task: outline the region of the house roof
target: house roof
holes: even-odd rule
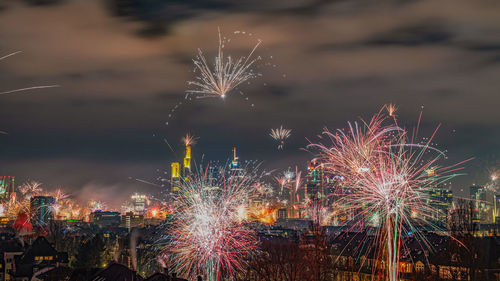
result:
[[[165,274],[161,273],[156,273],[144,280],[147,281],[170,281],[169,277]]]
[[[96,274],[91,280],[92,281],[143,281],[144,279],[134,271],[123,265],[116,263],[112,263]],[[135,274],[135,279],[133,278]]]

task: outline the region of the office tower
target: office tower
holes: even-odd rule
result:
[[[496,194],[494,197],[494,204],[493,215],[493,219],[495,224],[500,224],[500,194]]]
[[[191,146],[187,145],[186,144],[185,156],[183,162],[183,175],[185,178],[190,174],[191,170]]]
[[[43,227],[48,225],[54,218],[53,206],[55,203],[54,197],[50,196],[33,196],[30,201],[30,210],[31,212],[33,225],[35,225]]]
[[[178,162],[175,162],[171,163],[171,178],[170,182],[171,186],[170,193],[171,191],[171,195],[176,195],[177,192],[179,192],[180,184],[181,184],[180,171],[180,165]]]
[[[133,206],[133,212],[136,214],[144,214],[146,207],[146,203],[147,199],[146,195],[138,194],[136,193],[131,196],[131,198]]]
[[[308,173],[306,177],[306,197],[313,199],[321,199],[325,197],[324,186],[325,188],[325,179],[323,167],[319,165],[315,162],[309,162],[308,165]]]
[[[10,200],[11,195],[14,194],[15,182],[15,177],[11,176],[0,176],[0,201],[6,201]]]
[[[448,214],[452,207],[453,203],[453,195],[452,191],[446,188],[436,187],[434,188],[429,188],[427,191],[427,204],[432,208],[433,212],[431,215],[431,218],[435,223],[446,224],[448,220]]]
[[[236,153],[236,149],[237,148],[233,147],[233,159],[231,163],[230,164],[230,168],[231,176],[241,176],[242,170],[242,169],[240,166],[239,158]]]
[[[485,186],[478,186],[474,185],[469,188],[470,192],[470,199],[472,200],[473,208],[473,222],[476,223],[484,223],[486,219],[486,212],[487,208],[486,199],[486,191]]]

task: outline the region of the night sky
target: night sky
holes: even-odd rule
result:
[[[57,84],[62,87],[0,96],[0,129],[9,133],[0,137],[0,174],[17,176],[18,184],[29,178],[43,183],[47,188],[64,187],[78,197],[100,199],[115,204],[135,191],[158,192],[160,188],[137,182],[134,178],[153,181],[176,160],[182,157],[182,136],[188,131],[201,138],[193,149],[196,157],[223,161],[231,156],[231,147],[236,146],[242,159],[263,161],[264,168],[303,167],[312,154],[301,150],[326,126],[332,129],[345,126],[347,122],[368,118],[386,103],[395,103],[399,108],[397,114],[404,127],[413,128],[423,105],[422,136],[427,135],[442,122],[436,141],[439,148],[448,150],[450,163],[474,157],[466,166],[467,175],[454,180],[453,189],[457,192],[473,183],[484,183],[487,179],[486,169],[496,166],[500,152],[500,1],[441,0],[347,0],[343,1],[311,0],[168,1],[148,0],[118,11],[115,4],[135,1],[68,0],[64,1],[0,1],[0,56],[17,51],[21,53],[0,62],[0,91],[31,86]],[[256,67],[262,76],[242,86],[225,99],[199,99],[184,103],[169,120],[170,109],[184,98],[188,81],[194,78],[192,60],[200,47],[209,58],[216,52],[218,27],[232,40],[226,47],[226,53],[243,56],[260,38],[263,42],[257,53],[263,58]],[[294,130],[283,151],[276,151],[276,144],[268,135],[269,129],[281,125]],[[164,138],[173,146],[175,153],[165,144]],[[245,31],[246,35],[237,35],[234,31]]]

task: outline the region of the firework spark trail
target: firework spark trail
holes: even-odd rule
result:
[[[269,135],[280,144],[277,145],[278,150],[282,150],[284,147],[285,140],[289,138],[291,135],[292,130],[288,129],[284,129],[283,126],[280,126],[280,128],[272,129]]]
[[[41,89],[52,88],[56,88],[61,86],[59,85],[48,85],[46,86],[37,86],[22,88],[8,91],[0,92],[0,95],[10,94],[13,93],[25,91],[32,90]]]
[[[234,61],[230,55],[225,59],[223,50],[225,43],[221,35],[220,28],[219,30],[219,40],[218,51],[213,68],[209,65],[201,49],[198,49],[198,55],[193,61],[195,66],[195,70],[199,71],[199,76],[196,77],[196,81],[189,81],[188,84],[193,86],[196,88],[187,90],[187,94],[194,94],[203,97],[219,97],[223,98],[232,90],[242,83],[256,77],[258,75],[252,71],[252,65],[260,58],[252,59],[252,57],[255,51],[261,43],[260,39],[258,42],[249,53],[246,57],[241,57]]]
[[[181,185],[181,191],[176,198],[178,206],[178,217],[173,228],[173,242],[167,249],[171,256],[177,271],[192,278],[199,274],[205,275],[205,280],[214,281],[220,280],[225,276],[231,276],[244,265],[245,259],[256,247],[256,242],[253,231],[248,228],[241,219],[240,213],[242,206],[247,206],[254,180],[246,175],[222,177],[215,186],[208,177],[208,167],[204,173],[192,176]]]
[[[31,90],[40,89],[51,88],[60,87],[60,85],[48,85],[44,86],[35,86],[17,89],[0,92],[0,95],[10,94],[13,93]],[[19,54],[22,51],[16,51],[18,52],[11,53],[0,57],[0,61],[12,56]]]
[[[424,144],[415,144],[411,142],[417,136],[408,136],[407,132],[396,125],[384,125],[385,120],[391,120],[379,112],[365,126],[361,127],[356,123],[349,123],[349,131],[337,130],[335,134],[325,129],[325,133],[331,141],[330,145],[314,144],[309,146],[320,150],[318,159],[328,175],[343,176],[345,181],[336,204],[348,214],[353,214],[351,220],[352,228],[364,228],[369,217],[376,215],[380,221],[377,233],[377,243],[373,245],[378,256],[378,264],[374,266],[374,271],[383,267],[384,262],[388,280],[398,280],[399,274],[399,262],[401,247],[405,245],[402,236],[412,233],[421,240],[424,245],[428,243],[418,230],[418,226],[431,225],[427,218],[437,211],[426,203],[428,189],[437,186],[457,175],[450,173],[459,169],[455,166],[445,167],[438,166],[437,162],[443,158],[444,153],[430,147],[432,137]],[[418,217],[412,216],[412,212],[418,212]],[[429,157],[427,152],[436,154]]]

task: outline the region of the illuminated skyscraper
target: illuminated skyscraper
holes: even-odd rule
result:
[[[325,190],[324,191],[325,183],[325,177],[323,167],[318,165],[314,162],[310,162],[312,163],[308,163],[308,173],[306,177],[306,197],[313,199],[320,199],[324,198]]]
[[[476,223],[483,223],[486,218],[486,193],[485,186],[478,186],[474,185],[470,187],[470,198],[472,201],[474,209],[473,222]]]
[[[5,201],[5,200],[9,200],[11,195],[14,193],[15,181],[15,177],[11,176],[0,176],[0,200]]]
[[[133,206],[133,210],[135,214],[139,214],[143,215],[146,209],[146,203],[147,199],[146,195],[138,194],[136,193],[131,196],[131,198]]]
[[[43,227],[47,226],[54,218],[53,206],[55,203],[54,197],[50,196],[35,196],[30,199],[30,208],[32,216],[32,220],[35,225]]]
[[[180,165],[178,162],[174,162],[172,163],[171,164],[171,182],[170,180],[171,186],[171,193],[174,194],[179,191],[180,185]]]
[[[434,188],[429,188],[427,196],[427,204],[432,208],[434,212],[432,215],[432,219],[437,223],[446,224],[448,219],[448,214],[453,204],[453,195],[452,190],[445,188],[438,187]]]
[[[132,212],[128,212],[124,215],[122,215],[122,226],[125,227],[130,230],[131,228],[138,227],[144,227],[144,216],[135,214]]]
[[[240,166],[239,158],[236,153],[236,149],[234,146],[233,151],[233,159],[231,163],[230,164],[230,171],[232,176],[241,176],[242,169]]]
[[[494,196],[494,204],[493,215],[494,223],[499,224],[500,224],[500,195],[498,194]]]
[[[187,145],[186,144],[186,149],[185,156],[183,162],[183,176],[185,177],[189,176],[188,175],[191,171],[191,146]]]

